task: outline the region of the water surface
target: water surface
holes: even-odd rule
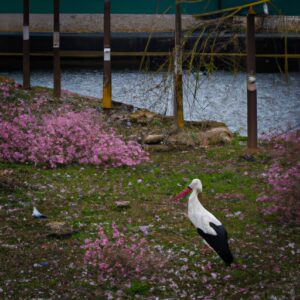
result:
[[[235,75],[228,72],[216,72],[211,76],[184,73],[184,115],[186,120],[202,120],[207,119],[225,122],[232,131],[245,135],[247,131],[247,107],[245,73],[239,73]],[[258,116],[258,130],[260,134],[267,132],[281,130],[289,127],[300,127],[300,73],[291,73],[287,82],[282,74],[257,74]],[[173,92],[172,79],[169,73],[144,72],[122,72],[118,71],[113,73],[112,80],[113,92],[112,90],[113,100],[124,103],[133,105],[140,108],[146,108],[156,112],[168,115],[172,115],[172,96]],[[62,89],[68,90],[89,96],[102,97],[102,86],[103,74],[101,70],[86,69],[76,70],[72,69],[62,71]],[[53,76],[51,71],[33,71],[31,75],[31,84],[53,88]],[[8,72],[3,74],[11,77],[22,84],[22,72]]]

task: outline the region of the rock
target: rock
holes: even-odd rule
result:
[[[76,233],[78,233],[78,231],[75,231],[72,226],[69,225],[64,222],[53,221],[48,223],[47,222],[46,226],[49,230],[49,234],[47,236],[49,237],[61,239],[68,238],[72,235]]]
[[[0,177],[8,176],[12,175],[14,171],[11,169],[3,169],[1,170],[0,171]]]
[[[142,143],[143,138],[138,134],[133,134],[129,136],[128,139],[134,141],[139,142],[137,143]]]
[[[201,129],[203,131],[208,130],[213,128],[222,127],[226,127],[226,125],[225,123],[211,120],[203,120],[201,121],[187,121],[185,122],[187,127],[191,128],[193,127]]]
[[[207,147],[208,145],[208,141],[206,135],[202,132],[198,132],[197,136],[196,134],[197,145],[203,147]]]
[[[196,144],[195,140],[194,140],[188,132],[180,131],[180,132],[170,135],[167,140],[170,144],[176,147],[177,146],[189,146],[194,147]]]
[[[153,120],[156,116],[156,114],[147,110],[143,109],[142,109],[130,114],[129,117],[131,122],[135,123],[146,124]]]
[[[109,117],[110,121],[114,122],[119,123],[124,120],[126,119],[123,115],[118,112],[119,113],[115,113],[113,114]]]
[[[147,144],[160,144],[164,139],[164,135],[160,134],[151,134],[147,136],[144,139],[144,143]]]
[[[113,202],[115,203],[116,207],[121,208],[126,208],[130,207],[130,202],[128,201],[121,200]]]
[[[226,144],[230,142],[231,142],[233,135],[230,130],[226,127],[216,127],[218,128],[213,128],[205,132],[206,138],[207,136],[208,143],[213,145],[220,144]]]
[[[19,247],[17,245],[3,244],[0,245],[0,246],[5,248],[12,249],[16,249]]]
[[[152,144],[150,145],[143,145],[143,149],[150,152],[167,152],[173,149],[174,148],[170,145],[160,144]]]
[[[175,148],[182,148],[200,146],[206,146],[207,144],[207,140],[206,135],[202,132],[198,131],[198,132],[183,131],[179,131],[179,132],[172,134],[168,137],[167,142]]]
[[[52,231],[60,231],[65,228],[66,224],[65,222],[52,221],[52,222],[47,223],[46,226]]]

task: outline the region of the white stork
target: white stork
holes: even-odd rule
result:
[[[223,260],[229,266],[233,261],[233,256],[230,250],[228,243],[228,237],[227,232],[225,228],[222,224],[215,216],[205,209],[198,199],[198,193],[202,193],[202,182],[198,179],[194,179],[188,187],[174,198],[177,200],[181,198],[190,193],[188,204],[188,216],[190,220],[197,229],[197,231],[199,234],[205,241]]]

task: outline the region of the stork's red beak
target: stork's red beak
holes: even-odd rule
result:
[[[178,200],[183,197],[190,193],[191,191],[192,193],[192,189],[189,187],[188,187],[174,197],[174,200]]]

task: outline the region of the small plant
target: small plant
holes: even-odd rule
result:
[[[300,134],[294,131],[293,133],[285,134],[278,137],[273,137],[269,139],[269,143],[270,147],[269,151],[273,162],[271,166],[265,174],[266,179],[269,186],[265,195],[260,196],[256,201],[270,203],[262,210],[265,215],[275,214],[276,213],[280,221],[290,224],[300,225],[300,159],[299,155],[300,151]]]
[[[152,249],[145,239],[140,237],[135,234],[132,235],[128,234],[126,229],[122,232],[118,229],[116,225],[112,223],[112,234],[111,238],[104,230],[101,226],[98,232],[98,238],[93,241],[89,239],[85,240],[85,245],[81,247],[85,249],[84,261],[86,265],[97,272],[98,282],[101,285],[107,285],[114,286],[127,283],[134,283],[134,290],[148,290],[148,285],[141,284],[139,280],[142,278],[150,279],[155,277],[155,273],[159,270],[166,264],[167,260],[162,254],[157,251]],[[137,286],[136,282],[139,282],[138,287]]]

